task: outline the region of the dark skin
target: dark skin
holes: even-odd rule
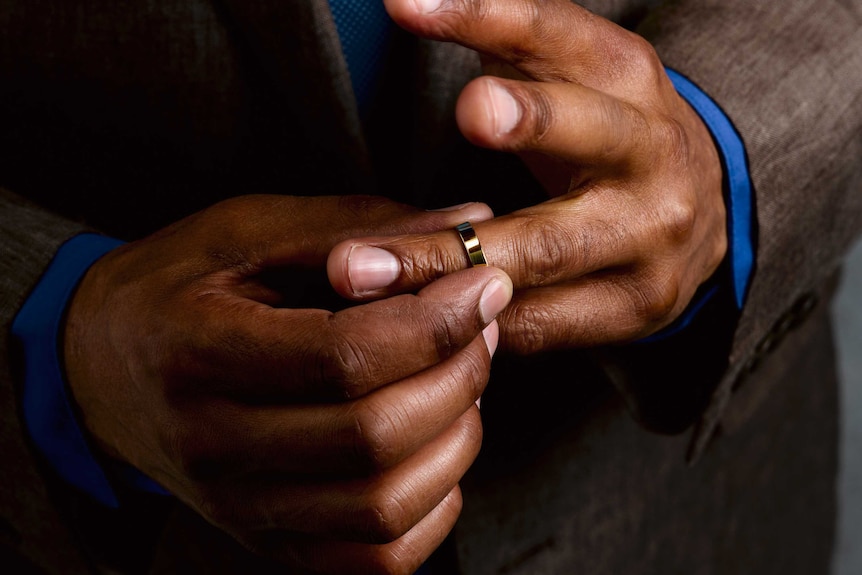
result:
[[[489,263],[508,272],[517,294],[501,316],[500,348],[518,354],[632,341],[664,328],[681,314],[699,286],[715,272],[727,251],[721,163],[707,128],[672,85],[653,49],[644,39],[565,0],[444,0],[437,11],[422,14],[413,0],[386,0],[387,10],[399,25],[420,36],[463,44],[483,54],[487,74],[464,88],[456,108],[461,132],[476,145],[520,155],[547,188],[549,201],[474,225]],[[457,234],[448,231],[422,237],[354,239],[336,247],[329,261],[330,282],[343,296],[360,301],[414,290],[431,279],[464,268],[468,262]],[[369,258],[351,258],[357,245],[383,248],[396,259],[389,283],[362,274]]]
[[[72,302],[67,319],[64,348],[68,379],[89,431],[105,453],[138,467],[198,512],[254,550],[300,569],[333,573],[408,572],[417,568],[452,528],[461,508],[458,482],[478,453],[482,435],[477,402],[487,382],[498,330],[493,318],[510,301],[511,281],[498,269],[486,268],[457,273],[417,293],[339,310],[282,307],[282,294],[262,281],[268,270],[298,265],[322,277],[327,253],[338,240],[372,230],[399,233],[446,229],[467,217],[489,218],[488,207],[474,203],[454,211],[423,212],[379,198],[300,198],[266,195],[241,197],[218,204],[153,235],[107,254],[89,270]]]
[[[482,53],[488,74],[464,87],[456,116],[463,134],[476,145],[519,154],[548,189],[548,202],[496,218],[480,203],[450,211],[424,212],[377,198],[305,198],[253,196],[229,200],[105,256],[91,268],[74,297],[68,317],[64,350],[69,382],[90,433],[107,454],[135,465],[251,549],[284,562],[295,571],[336,574],[413,573],[452,529],[462,506],[458,482],[474,460],[482,439],[477,402],[487,381],[496,344],[518,354],[628,341],[661,329],[680,314],[696,290],[719,266],[726,249],[720,163],[707,129],[672,87],[651,47],[642,39],[564,0],[445,0],[437,12],[421,13],[413,0],[385,0],[396,23],[417,35],[463,44]],[[328,274],[335,290],[358,304],[339,311],[297,307],[263,280],[269,271],[298,266],[308,274]],[[475,225],[491,267],[470,269],[454,226],[469,219]]]

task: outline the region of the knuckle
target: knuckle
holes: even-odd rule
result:
[[[204,237],[204,245],[209,257],[218,267],[227,268],[237,268],[241,270],[255,269],[255,263],[249,261],[249,253],[240,247],[247,245],[248,222],[259,219],[262,204],[260,196],[248,195],[228,199],[203,210],[202,216],[208,221],[209,226],[197,226],[203,232],[210,228],[219,230],[219,234],[213,235],[209,234]]]
[[[454,367],[454,371],[451,376],[456,387],[462,387],[466,383],[473,395],[478,396],[484,389],[490,375],[490,364],[485,355],[476,353],[463,354],[467,357],[464,361],[459,361]]]
[[[667,199],[662,205],[659,214],[663,236],[670,241],[671,245],[680,245],[685,243],[692,235],[694,230],[696,219],[696,209],[692,202],[683,198]]]
[[[631,284],[629,292],[633,316],[637,319],[640,326],[650,327],[665,324],[676,308],[679,300],[679,289],[671,274],[651,274],[651,277],[640,278]]]
[[[560,33],[560,13],[555,10],[547,10],[547,2],[537,1],[521,2],[501,9],[499,3],[484,0],[471,3],[475,5],[471,12],[477,25],[482,26],[485,20],[500,17],[499,13],[505,10],[505,17],[523,31],[517,42],[509,42],[501,48],[501,58],[516,68],[521,69],[529,68],[535,76],[551,82],[567,82],[572,80],[571,70],[557,58],[551,58],[546,55],[565,53],[572,49],[568,34]]]
[[[512,253],[520,254],[522,260],[519,267],[523,270],[529,270],[529,277],[525,278],[531,286],[540,286],[554,283],[568,270],[577,265],[583,265],[590,261],[594,247],[591,243],[592,234],[578,232],[566,224],[546,218],[532,218],[523,220],[519,236],[529,238],[531,243],[529,251],[522,249],[518,246],[511,246]]]
[[[658,77],[658,72],[661,68],[659,59],[654,47],[642,36],[630,31],[617,29],[619,33],[594,36],[592,38],[597,50],[601,52],[605,60],[609,64],[610,68],[618,71],[619,77],[625,77],[633,79],[638,82],[638,87],[647,86]]]
[[[458,11],[466,21],[474,21],[478,20],[482,22],[486,21],[488,17],[492,14],[493,3],[486,0],[456,0],[455,4],[458,4],[460,9]]]
[[[338,198],[338,209],[337,213],[347,222],[354,227],[374,229],[370,227],[383,216],[389,216],[395,206],[391,201],[381,196],[365,195],[345,195]]]
[[[435,342],[438,359],[442,360],[450,357],[468,343],[476,333],[471,329],[474,321],[467,319],[454,308],[446,306],[427,315],[426,321],[431,327]]]
[[[493,3],[486,0],[456,0],[447,5],[447,10],[436,15],[431,25],[434,34],[446,37],[456,36],[468,27],[477,26],[483,26],[493,14]]]
[[[522,43],[512,43],[507,46],[506,60],[510,62],[517,67],[527,64],[534,65],[540,64],[538,55],[541,52],[535,49],[537,44],[555,39],[549,35],[548,18],[549,11],[545,10],[536,2],[523,2],[516,5],[512,14],[526,33],[522,36],[526,41]],[[482,2],[491,6],[492,2]]]
[[[355,408],[353,415],[353,439],[352,443],[354,457],[363,467],[373,470],[382,470],[390,466],[398,460],[397,435],[396,430],[398,426],[397,416],[387,409],[372,402],[366,402],[366,404]]]
[[[462,447],[472,453],[474,457],[478,456],[483,440],[484,429],[482,423],[481,416],[476,411],[468,411],[459,421],[463,431],[462,436]]]
[[[629,32],[621,47],[621,57],[625,59],[625,65],[629,73],[629,77],[638,79],[642,86],[648,86],[652,87],[660,85],[664,73],[662,64],[653,45],[642,36],[635,33]]]
[[[601,142],[600,156],[611,158],[624,157],[628,147],[630,132],[639,133],[639,130],[626,130],[627,126],[638,126],[643,124],[642,116],[636,108],[625,104],[616,105],[609,99],[600,99],[595,102],[597,117],[601,118],[601,125],[608,127]]]
[[[663,156],[667,162],[672,164],[685,165],[688,163],[689,140],[688,134],[683,125],[675,119],[667,116],[664,116],[651,122],[650,127],[650,131],[654,146],[659,149],[664,150]]]
[[[501,325],[506,326],[501,332],[501,339],[506,349],[510,349],[516,354],[527,355],[545,349],[546,342],[545,329],[553,319],[548,310],[541,309],[535,306],[521,306],[516,303],[504,310]]]
[[[200,485],[205,484],[221,476],[224,472],[225,464],[213,443],[208,436],[209,426],[200,426],[200,429],[194,429],[187,425],[171,425],[166,433],[166,440],[167,452],[171,454],[180,472],[187,478]]]
[[[374,354],[368,343],[360,340],[348,334],[341,333],[340,335],[331,335],[327,339],[330,345],[324,345],[319,353],[321,357],[316,363],[319,367],[320,375],[318,379],[322,385],[324,394],[333,396],[348,400],[363,396],[368,392],[370,374],[375,372]]]
[[[235,221],[241,217],[244,212],[253,206],[254,196],[241,195],[226,199],[204,209],[203,213],[206,217],[213,218],[221,222]]]
[[[406,533],[412,526],[408,524],[408,511],[394,490],[382,489],[371,494],[359,514],[359,522],[367,537],[369,542],[381,544],[388,543],[396,540]]]
[[[383,209],[390,205],[390,201],[381,196],[357,194],[353,195],[339,196],[338,200],[339,206],[339,211],[348,211],[352,216],[359,217],[365,214]]]
[[[465,397],[469,396],[474,400],[480,396],[489,380],[491,368],[491,363],[488,355],[468,348],[460,353],[455,361],[450,362],[446,371],[439,376],[440,385],[460,397]]]
[[[416,285],[425,285],[443,276],[449,270],[460,269],[464,268],[467,255],[460,252],[454,253],[447,250],[427,236],[423,236],[413,240],[409,243],[403,245],[405,255],[401,257],[402,272],[409,283]]]
[[[438,301],[429,306],[423,305],[418,307],[414,317],[416,332],[424,337],[432,338],[429,342],[433,343],[437,361],[445,360],[468,345],[478,334],[477,317],[472,313],[465,313],[464,302],[454,298],[444,301]]]

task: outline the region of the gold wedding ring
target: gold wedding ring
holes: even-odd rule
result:
[[[455,227],[470,259],[471,267],[482,266],[486,266],[487,264],[480,242],[470,222],[465,222]]]

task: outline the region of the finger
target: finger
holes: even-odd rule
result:
[[[459,482],[478,454],[482,438],[482,428],[478,409],[474,405],[443,433],[396,467],[367,477],[345,480],[313,476],[301,477],[277,474],[267,474],[215,486],[207,495],[209,503],[201,506],[211,522],[226,529],[242,531],[280,529],[311,535],[365,543],[385,543],[397,540],[436,508]]]
[[[575,198],[545,203],[485,222],[477,223],[474,228],[488,264],[504,270],[518,289],[545,286],[576,279],[599,270],[629,265],[638,260],[644,247],[638,239],[649,233],[652,219],[649,212],[638,199],[608,188],[598,188]],[[464,246],[454,229],[421,236],[421,242],[412,236],[388,238],[359,238],[341,243],[333,249],[328,264],[331,283],[340,294],[353,299],[367,299],[412,291],[438,277],[453,273],[470,265]],[[366,258],[392,259],[397,267],[396,278],[386,283],[364,271],[371,265]]]
[[[290,265],[318,266],[323,264],[330,249],[339,240],[358,235],[420,233],[443,229],[456,225],[463,217],[473,217],[480,221],[493,216],[488,205],[476,202],[426,211],[376,196],[303,197],[272,195],[246,195],[226,200],[196,215],[195,219],[208,218],[208,226],[199,226],[203,231],[217,229],[221,233],[202,238],[208,245],[208,253],[244,277],[255,274],[266,268]]]
[[[549,202],[474,226],[489,264],[502,268],[512,279],[517,294],[500,316],[500,348],[525,354],[548,349],[595,345],[639,339],[669,324],[684,308],[703,279],[715,270],[697,261],[681,268],[678,263],[688,252],[673,243],[690,236],[690,211],[681,205],[664,206],[662,214],[633,196],[598,188],[575,198]],[[452,273],[470,264],[455,231],[430,235],[420,244],[394,237],[375,247],[388,252],[399,261],[399,278],[384,287],[365,283],[354,298],[380,297],[414,289],[425,281],[425,276]],[[350,242],[333,250],[345,261],[338,267],[355,280],[340,284],[353,285],[362,282],[362,275],[350,271]],[[705,241],[697,235],[692,241]]]
[[[291,406],[271,405],[247,405],[216,399],[202,409],[198,406],[176,442],[185,446],[182,454],[183,474],[199,481],[222,480],[227,477],[265,472],[360,476],[392,467],[402,461],[450,427],[480,396],[488,380],[492,352],[497,340],[496,323],[491,323],[488,343],[484,334],[451,358],[405,380],[393,383],[348,404]]]
[[[651,272],[632,273],[625,271],[586,277],[571,283],[520,292],[500,317],[500,348],[519,354],[529,354],[542,351],[625,343],[643,338],[670,324],[683,310],[693,294],[693,289],[683,292],[677,277],[665,270],[658,269]]]
[[[637,108],[599,91],[575,84],[533,83],[484,77],[473,81],[461,92],[456,111],[458,125],[465,137],[474,144],[489,148],[513,152],[530,152],[554,158],[580,171],[587,169],[591,174],[612,175],[618,178],[624,176],[627,170],[642,165],[650,165],[660,160],[651,144],[654,130],[665,126],[656,118],[648,118]]]
[[[169,379],[197,394],[203,385],[212,394],[226,393],[235,398],[253,401],[271,401],[295,398],[310,400],[354,399],[382,386],[422,371],[450,357],[473,341],[507,304],[512,294],[511,280],[498,269],[485,268],[443,278],[417,292],[339,311],[275,309],[226,294],[190,294],[194,301],[179,322],[196,322],[200,329],[186,336],[191,340],[180,349],[172,350]],[[207,305],[207,314],[200,313],[200,305]]]
[[[610,48],[618,59],[624,44],[620,39],[635,36],[624,29],[568,0],[554,0],[539,2],[530,0],[386,0],[385,5],[393,20],[412,33],[437,40],[455,42],[506,62],[533,79],[555,81],[571,81],[586,75],[599,78],[606,75],[594,73],[606,67],[608,58],[604,56]]]
[[[366,575],[370,573],[381,573],[411,575],[417,572],[419,568],[443,542],[454,526],[462,507],[461,490],[456,486],[438,506],[398,540],[385,544],[366,544],[295,535],[279,531],[269,531],[258,533],[245,540],[246,545],[259,554],[273,558],[289,566],[304,569],[309,572],[332,575]]]

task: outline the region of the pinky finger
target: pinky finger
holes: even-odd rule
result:
[[[413,575],[443,541],[454,526],[462,507],[462,498],[460,489],[457,485],[440,503],[436,508],[399,539],[385,544],[366,544],[351,542],[327,540],[277,531],[260,532],[241,542],[256,553],[265,556],[298,570],[290,573],[337,575]]]
[[[679,286],[669,277],[647,279],[627,270],[590,275],[570,283],[525,290],[517,293],[510,304],[498,317],[500,328],[499,349],[523,355],[558,349],[589,347],[630,342],[647,336],[670,324],[685,308],[686,299],[680,295]]]

